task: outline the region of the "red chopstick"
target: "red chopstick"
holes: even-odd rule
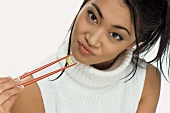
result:
[[[63,68],[61,68],[52,72],[46,74],[34,79],[29,81],[22,84],[20,84],[24,86],[24,87],[38,81],[47,77],[61,71],[72,66],[76,64],[76,63],[69,65]]]
[[[74,64],[71,64],[67,66],[54,71],[43,75],[39,77],[29,81],[22,84],[20,84],[24,86],[24,87],[38,81],[47,77],[61,71],[66,69],[70,67],[75,65],[77,63],[72,63]],[[46,68],[58,62],[71,56],[72,54],[69,55],[64,57],[56,60],[45,65],[38,68],[34,70],[24,74],[19,77],[20,79],[20,80],[33,74]]]
[[[20,80],[35,73],[44,69],[62,60],[67,58],[68,57],[72,55],[72,54],[69,55],[64,57],[56,60],[47,64],[36,69],[30,72],[24,74],[19,77],[20,79]]]

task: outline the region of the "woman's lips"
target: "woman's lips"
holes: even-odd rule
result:
[[[91,48],[89,48],[80,42],[78,42],[79,44],[79,51],[84,55],[96,55],[89,49]]]

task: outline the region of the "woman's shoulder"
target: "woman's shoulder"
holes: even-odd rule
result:
[[[154,65],[147,63],[146,66],[146,77],[145,81],[146,87],[148,86],[152,87],[151,91],[152,89],[154,92],[154,90],[159,93],[160,89],[161,81],[161,75],[159,71]]]
[[[157,70],[157,66],[156,68],[153,64],[148,63],[144,60],[142,61],[145,63],[146,69],[146,74],[145,81],[146,85],[148,83],[151,85],[156,86],[154,85],[160,86],[161,80],[161,75],[158,69]]]
[[[48,83],[50,82],[46,81],[49,79],[47,78],[46,78],[42,80],[27,86],[28,87],[25,87],[23,91],[18,95],[17,99],[12,107],[11,112],[12,113],[45,113],[45,109],[44,107],[42,94],[43,94],[41,85],[43,84],[43,90],[44,92],[45,88],[47,88],[49,87]],[[59,66],[56,64],[55,64],[34,74],[33,75],[26,78],[21,81],[21,84],[38,77],[44,75],[46,73],[51,71],[57,67]],[[42,66],[54,61],[57,59],[57,55],[56,52],[50,55],[42,60],[31,69],[28,71],[31,71]],[[46,87],[44,87],[45,84]]]
[[[11,113],[45,113],[44,108],[43,102],[39,87],[38,87],[37,83],[33,83],[35,84],[32,84],[26,87],[25,88],[18,96],[17,99],[13,105],[11,109]],[[23,82],[31,80],[34,78],[31,76],[27,78],[20,82],[23,83],[25,83]]]
[[[161,82],[161,78],[160,73],[156,67],[154,65],[146,63],[146,74],[144,86],[141,99],[139,104],[138,111],[137,113],[144,112],[148,113],[152,113],[152,112],[154,113],[156,111],[156,107],[159,99],[160,92]]]

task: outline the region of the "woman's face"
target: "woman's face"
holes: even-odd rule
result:
[[[134,26],[128,6],[122,1],[124,0],[89,0],[91,1],[87,2],[78,15],[73,28],[71,39],[71,49],[74,56],[78,61],[85,64],[92,65],[97,68],[100,69],[106,69],[110,67],[116,57],[122,52],[127,49],[131,49],[133,46],[135,41],[135,37]]]

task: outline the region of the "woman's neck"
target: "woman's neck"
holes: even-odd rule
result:
[[[105,70],[109,68],[113,65],[116,60],[118,56],[117,57],[112,59],[108,61],[103,62],[98,64],[90,65],[93,67],[100,70]]]

